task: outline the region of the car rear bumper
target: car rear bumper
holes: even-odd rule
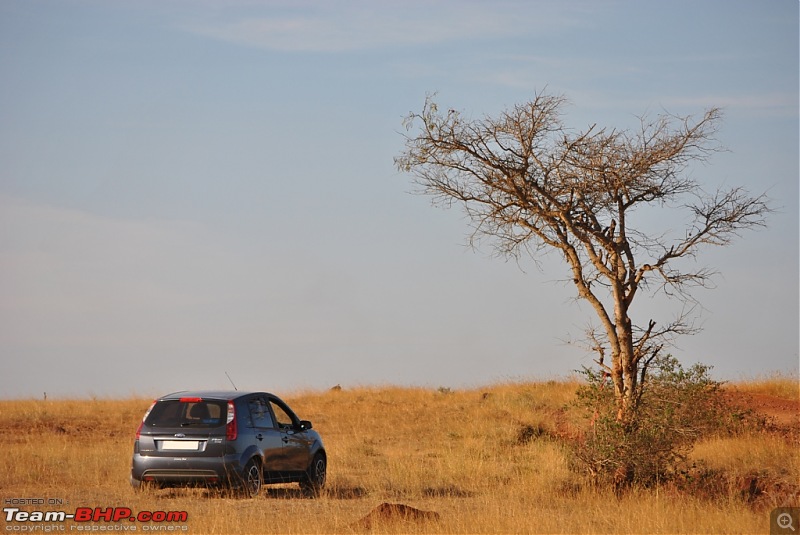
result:
[[[166,457],[144,456],[135,453],[132,461],[131,470],[131,481],[135,484],[134,480],[139,482],[176,483],[218,484],[234,481],[241,475],[243,468],[237,456],[184,458],[178,457]]]

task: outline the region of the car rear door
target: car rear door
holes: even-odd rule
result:
[[[139,453],[146,456],[161,457],[178,457],[182,458],[223,456],[227,405],[225,401],[204,399],[196,397],[161,400],[157,401],[143,423],[139,440]]]

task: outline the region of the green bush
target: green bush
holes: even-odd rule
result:
[[[634,484],[648,486],[671,477],[682,469],[686,454],[699,438],[728,428],[731,413],[721,392],[722,384],[709,377],[710,366],[695,364],[686,371],[674,357],[668,355],[658,357],[651,362],[639,400],[630,418],[623,422],[618,422],[612,382],[601,374],[586,368],[581,372],[587,383],[578,390],[576,403],[585,413],[588,423],[582,438],[572,445],[570,459],[573,468],[590,474],[597,482],[613,484],[618,487]]]

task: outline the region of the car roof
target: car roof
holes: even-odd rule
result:
[[[230,400],[254,394],[258,394],[273,395],[266,392],[256,391],[213,390],[189,390],[185,391],[180,391],[172,393],[159,397],[158,400],[173,400],[183,398],[197,398],[217,400]]]

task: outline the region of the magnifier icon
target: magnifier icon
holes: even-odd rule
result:
[[[784,529],[790,529],[794,532],[796,531],[793,525],[793,520],[792,516],[788,513],[784,512],[779,515],[776,520],[779,528]]]

